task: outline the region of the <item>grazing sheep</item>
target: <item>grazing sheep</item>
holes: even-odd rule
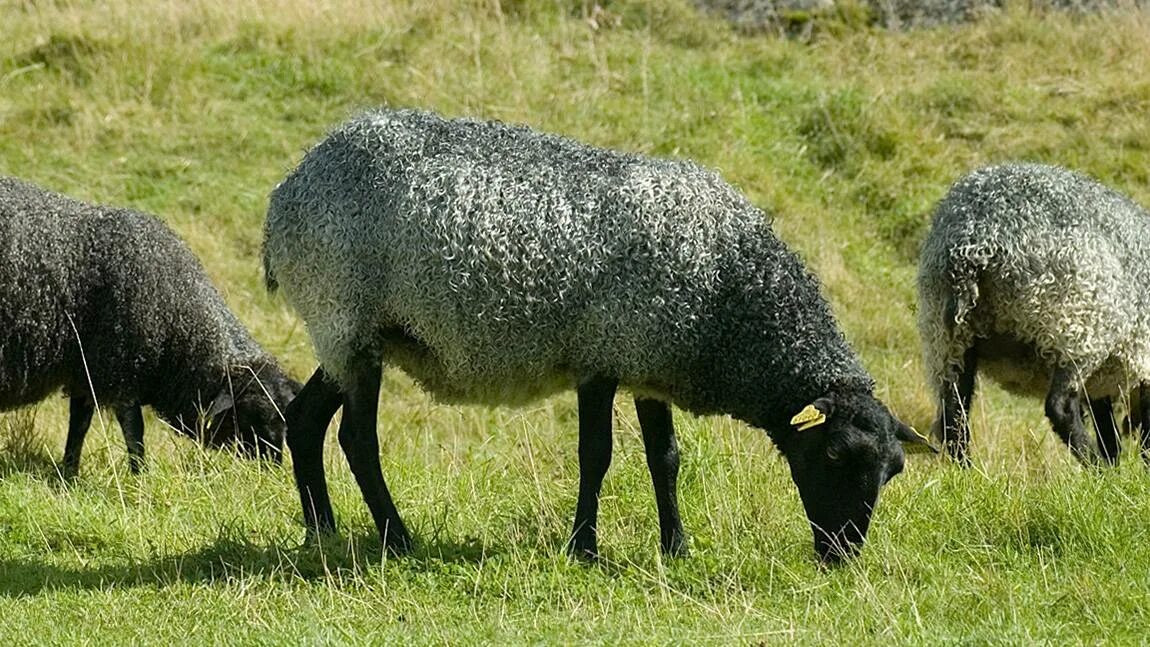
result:
[[[681,554],[686,547],[675,494],[679,462],[669,402],[699,414],[728,414],[767,430],[790,464],[822,558],[834,561],[861,545],[881,485],[903,468],[903,451],[896,439],[917,439],[872,395],[873,383],[838,330],[816,280],[775,236],[765,215],[712,173],[688,162],[661,160],[598,149],[519,126],[463,119],[448,121],[427,112],[379,110],[346,122],[318,144],[272,193],[265,231],[264,266],[270,290],[278,285],[307,324],[321,365],[287,411],[288,439],[307,526],[314,532],[335,529],[320,455],[326,426],[339,406],[345,407],[338,438],[386,546],[401,552],[412,543],[381,475],[375,426],[381,361],[400,367],[441,401],[512,405],[574,387],[578,394],[580,486],[570,551],[578,555],[595,555],[598,494],[611,457],[612,402],[619,387],[633,391],[655,493],[664,552]]]
[[[919,277],[919,322],[929,383],[938,396],[939,414],[935,429],[954,458],[968,464],[969,427],[967,418],[978,370],[989,374],[1010,391],[1031,395],[1045,394],[1045,409],[1054,429],[1080,461],[1097,459],[1084,428],[1082,398],[1088,398],[1103,456],[1111,464],[1117,460],[1119,447],[1110,401],[1140,392],[1150,373],[1150,262],[1145,253],[1150,234],[1150,214],[1126,197],[1078,173],[1057,167],[1033,164],[1008,164],[980,169],[959,180],[939,204],[922,250]],[[1132,418],[1149,423],[1146,398],[1141,398]],[[1150,423],[1142,425],[1143,451],[1150,449]]]
[[[287,377],[229,310],[192,253],[170,229],[154,217],[131,210],[85,204],[16,179],[0,179],[0,411],[38,402],[60,388],[70,397],[70,419],[63,464],[65,477],[77,474],[82,446],[96,405],[114,409],[127,443],[131,472],[139,472],[144,457],[142,405],[151,406],[158,416],[177,430],[217,447],[235,439],[245,453],[280,460],[284,427],[280,412],[300,386]]]

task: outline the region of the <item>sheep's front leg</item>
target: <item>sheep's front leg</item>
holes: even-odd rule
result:
[[[92,419],[95,408],[94,401],[86,396],[72,396],[69,402],[69,426],[63,460],[62,474],[65,479],[73,479],[78,473],[83,444]]]
[[[1094,424],[1096,438],[1102,459],[1112,466],[1118,463],[1121,450],[1121,443],[1119,433],[1113,415],[1113,407],[1111,399],[1107,397],[1091,400],[1089,404]]]
[[[686,539],[681,522],[677,499],[677,480],[680,460],[673,425],[671,409],[665,402],[652,399],[635,397],[635,405],[642,433],[647,463],[653,483],[660,527],[660,546],[665,555],[685,556],[688,551]]]
[[[412,539],[397,511],[381,471],[376,423],[380,385],[381,369],[379,361],[365,358],[352,367],[343,397],[344,403],[344,414],[339,430],[339,442],[371,513],[385,548],[397,553],[408,552],[412,546]]]
[[[1075,457],[1084,464],[1097,462],[1097,455],[1091,447],[1083,422],[1081,399],[1081,389],[1073,371],[1066,368],[1057,368],[1054,372],[1050,388],[1045,401],[1045,410],[1054,430],[1068,446]]]
[[[940,440],[944,445],[949,456],[965,467],[970,467],[969,446],[970,439],[969,422],[969,413],[973,397],[977,367],[977,352],[974,346],[964,352],[957,377],[953,382],[947,381],[942,384],[939,395],[941,406],[939,426]]]
[[[599,499],[602,482],[611,461],[612,449],[612,406],[617,386],[617,381],[604,378],[595,378],[578,386],[579,444],[580,483],[572,535],[568,547],[569,553],[577,557],[594,559],[598,555],[596,530]]]
[[[116,408],[115,413],[126,443],[130,473],[134,475],[139,474],[143,466],[144,456],[144,443],[143,438],[144,426],[141,408],[138,404],[130,406]]]
[[[328,424],[344,400],[339,391],[320,366],[313,374],[307,383],[289,404],[284,414],[287,426],[286,441],[292,455],[293,470],[302,505],[305,525],[311,535],[335,531],[335,523],[327,488],[323,462],[323,446]]]

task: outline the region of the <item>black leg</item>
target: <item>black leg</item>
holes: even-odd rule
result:
[[[353,367],[344,394],[344,412],[339,431],[340,444],[372,515],[385,548],[397,553],[408,552],[412,546],[412,539],[399,515],[382,474],[376,425],[380,384],[381,367],[379,360],[365,358]]]
[[[977,367],[977,352],[974,346],[964,352],[960,369],[955,382],[943,382],[939,396],[941,406],[939,430],[941,434],[940,440],[944,445],[949,456],[965,467],[970,466],[969,449],[969,413],[973,397]]]
[[[117,408],[115,412],[125,440],[128,454],[130,474],[139,474],[143,466],[144,456],[144,443],[143,439],[144,427],[141,409],[139,405],[130,406]]]
[[[95,409],[94,402],[86,396],[72,396],[69,403],[69,426],[63,460],[63,468],[62,473],[65,479],[72,479],[77,475],[84,441]]]
[[[1089,401],[1091,415],[1094,421],[1095,432],[1098,446],[1102,459],[1112,466],[1118,463],[1121,450],[1121,443],[1118,429],[1113,416],[1113,407],[1111,399],[1107,397]]]
[[[1140,435],[1141,453],[1144,461],[1150,464],[1150,385],[1146,384],[1140,384],[1138,388],[1138,394],[1137,411],[1130,414],[1131,418],[1137,417],[1136,419],[1140,428]],[[1135,424],[1132,420],[1132,426]]]
[[[681,522],[677,499],[677,479],[680,462],[670,407],[664,402],[652,399],[635,397],[635,405],[642,433],[648,467],[652,478],[659,517],[661,550],[666,554],[680,556],[688,553],[686,539]]]
[[[1054,373],[1045,403],[1046,414],[1052,424],[1053,429],[1068,446],[1075,457],[1084,464],[1093,463],[1098,457],[1092,449],[1083,422],[1080,385],[1071,369],[1057,368]]]
[[[338,389],[327,377],[320,366],[299,393],[289,404],[285,412],[287,428],[286,441],[292,456],[294,474],[302,505],[305,525],[311,534],[335,531],[335,523],[326,484],[323,462],[323,445],[328,425],[343,401]]]
[[[568,548],[569,552],[578,557],[593,558],[598,554],[596,530],[599,496],[603,479],[610,464],[612,451],[612,405],[618,382],[614,380],[597,378],[580,385],[578,391],[580,484],[572,534]]]

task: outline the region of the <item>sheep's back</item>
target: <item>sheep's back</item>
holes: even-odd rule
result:
[[[763,225],[765,216],[713,174],[690,163],[655,160],[595,149],[519,127],[468,121],[442,122],[421,113],[382,113],[351,122],[316,147],[273,194],[265,245],[268,267],[306,321],[326,370],[337,375],[351,353],[374,341],[388,350],[384,335],[400,328],[412,343],[391,345],[392,359],[442,398],[508,401],[530,399],[593,373],[613,374],[626,384],[643,385],[680,359],[684,349],[698,347],[699,323],[705,321],[726,255],[736,255],[741,231]]]

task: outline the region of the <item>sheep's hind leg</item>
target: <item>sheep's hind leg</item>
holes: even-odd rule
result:
[[[642,433],[647,462],[654,488],[660,527],[660,543],[662,551],[667,555],[682,556],[687,555],[688,549],[685,534],[682,527],[677,499],[677,480],[680,460],[674,430],[671,410],[668,404],[658,400],[636,397],[635,405]]]
[[[1085,430],[1082,411],[1080,383],[1071,369],[1059,367],[1055,370],[1045,402],[1045,410],[1054,430],[1068,446],[1075,457],[1084,464],[1097,463],[1098,456],[1091,446]]]
[[[62,474],[65,479],[73,479],[78,473],[83,444],[90,426],[95,407],[94,403],[88,396],[71,396],[69,403],[69,424],[68,431],[63,459]]]
[[[1111,399],[1107,397],[1093,400],[1089,403],[1099,450],[1102,458],[1108,465],[1117,465],[1121,451],[1121,443],[1119,433],[1113,415],[1113,407]]]
[[[1140,434],[1141,454],[1144,461],[1150,465],[1150,385],[1146,384],[1140,384],[1138,388],[1138,409],[1137,413],[1131,412],[1130,417],[1133,418],[1137,415],[1137,424],[1140,428]],[[1135,426],[1135,421],[1132,419],[1132,426]]]
[[[617,381],[604,378],[595,378],[578,386],[579,444],[578,448],[580,472],[579,492],[572,534],[568,546],[568,552],[575,557],[593,559],[597,556],[597,515],[602,482],[611,460],[612,450],[612,406],[617,387]]]
[[[376,427],[381,374],[380,360],[364,356],[358,359],[351,367],[349,379],[344,392],[344,414],[339,430],[339,442],[372,515],[385,548],[396,553],[408,552],[412,547],[412,539],[398,513],[382,473],[379,456],[379,447]]]
[[[293,470],[302,505],[305,526],[311,535],[335,531],[335,523],[327,488],[323,462],[323,445],[328,425],[343,401],[339,390],[326,374],[322,366],[317,368],[307,383],[289,404],[285,412],[287,426],[286,441],[292,456]]]
[[[130,473],[134,475],[139,474],[143,466],[144,456],[144,443],[143,439],[144,425],[140,405],[129,406],[116,408],[115,413],[126,443]]]
[[[969,414],[974,392],[977,369],[977,349],[972,346],[964,352],[958,374],[953,382],[947,381],[942,384],[939,396],[941,407],[939,427],[940,440],[944,445],[949,456],[964,467],[970,467],[969,446],[970,439],[969,422]]]

